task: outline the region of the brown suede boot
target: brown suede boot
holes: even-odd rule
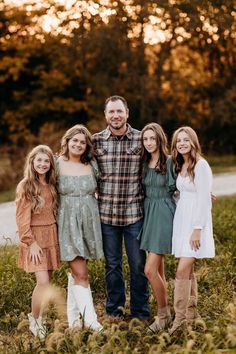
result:
[[[191,284],[191,280],[187,279],[176,279],[175,282],[174,298],[174,302],[175,318],[172,326],[169,330],[169,334],[171,335],[175,332],[180,329],[185,325],[186,325],[186,314],[190,296]]]
[[[201,317],[197,310],[198,291],[197,279],[196,278],[195,274],[193,273],[190,280],[191,280],[191,287],[190,298],[187,309],[186,318],[188,323],[191,324],[196,320],[200,320],[201,318]]]
[[[169,306],[168,306],[158,309],[158,314],[155,318],[154,322],[149,326],[147,332],[157,332],[161,330],[163,330],[168,327],[169,323],[170,323],[171,317]]]

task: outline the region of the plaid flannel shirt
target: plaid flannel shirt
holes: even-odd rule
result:
[[[121,137],[113,136],[108,126],[104,131],[93,135],[93,143],[98,164],[100,171],[100,177],[98,183],[98,199],[101,219],[102,223],[119,226],[123,226],[135,223],[143,217],[143,194],[141,182],[141,139],[140,132],[127,124],[127,132]]]

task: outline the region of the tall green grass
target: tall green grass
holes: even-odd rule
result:
[[[9,189],[11,190],[4,191],[0,193],[0,203],[9,202],[14,200],[15,198],[15,188],[13,189]]]
[[[212,169],[213,173],[217,174],[218,173],[232,172],[236,172],[236,155],[224,155],[220,156],[214,155],[208,155],[210,156],[206,156],[206,158],[208,161]]]
[[[45,341],[41,341],[30,334],[26,315],[30,310],[30,298],[35,283],[34,276],[27,274],[16,266],[17,256],[17,248],[13,246],[0,247],[0,353],[10,354],[33,353],[77,353],[127,354],[136,353],[145,354],[168,353],[185,354],[236,353],[236,305],[235,288],[236,282],[235,271],[236,248],[235,244],[236,236],[236,196],[220,198],[213,208],[214,231],[216,244],[216,257],[212,260],[202,260],[197,265],[197,274],[199,286],[199,308],[203,321],[193,326],[189,326],[181,335],[172,337],[166,332],[151,335],[146,332],[147,323],[136,320],[119,321],[107,317],[104,312],[105,295],[104,272],[104,261],[89,262],[91,285],[98,315],[104,326],[104,331],[100,333],[94,333],[88,329],[78,330],[71,330],[67,328],[65,311],[60,311],[60,306],[64,308],[63,302],[58,306],[50,305],[47,314],[47,321],[48,335]],[[169,283],[169,295],[171,306],[173,303],[173,293],[176,262],[174,258],[170,256],[166,260],[166,272]],[[53,273],[53,283],[61,288],[64,298],[66,297],[67,264],[63,264],[61,268]],[[124,257],[124,265],[127,287],[129,287],[129,274],[126,257]],[[150,298],[152,315],[155,315],[156,306],[152,295]],[[126,311],[129,311],[129,304],[127,300]]]

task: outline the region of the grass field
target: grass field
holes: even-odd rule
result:
[[[2,203],[12,201],[15,199],[15,188],[13,189],[9,189],[11,190],[4,191],[0,193],[0,203]]]
[[[151,335],[146,332],[147,324],[136,320],[118,322],[107,318],[104,312],[105,293],[104,286],[104,265],[103,261],[90,262],[90,280],[97,311],[104,328],[103,333],[94,333],[88,329],[78,330],[68,330],[65,313],[66,279],[67,265],[63,264],[60,270],[54,272],[53,283],[61,290],[54,293],[55,304],[49,306],[46,316],[48,332],[46,340],[41,342],[33,337],[28,330],[27,314],[30,310],[31,293],[35,283],[34,276],[25,273],[16,266],[17,250],[15,246],[4,246],[0,248],[0,353],[10,354],[33,353],[63,353],[78,354],[82,353],[123,354],[138,353],[142,354],[171,353],[211,354],[236,353],[236,303],[235,290],[236,280],[235,276],[236,266],[235,262],[236,248],[236,196],[220,198],[213,208],[214,231],[216,246],[216,257],[212,260],[203,260],[197,264],[197,274],[199,286],[199,311],[202,317],[202,321],[192,327],[190,325],[181,335],[171,338],[167,332]],[[170,304],[173,305],[173,296],[174,278],[176,262],[170,255],[166,260],[166,267]],[[125,258],[124,265],[127,287],[129,287],[129,278],[127,262]],[[156,308],[152,295],[150,301],[153,316]],[[129,310],[129,305],[127,300],[127,313]]]
[[[214,174],[220,173],[231,172],[236,172],[236,155],[225,155],[218,157],[220,156],[213,155],[209,155],[211,156],[206,156],[206,158],[208,161],[211,167]]]

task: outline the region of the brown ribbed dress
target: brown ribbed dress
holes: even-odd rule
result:
[[[27,272],[35,272],[45,270],[51,270],[59,268],[60,262],[59,244],[58,242],[56,221],[52,209],[52,197],[49,185],[42,185],[42,196],[45,201],[45,205],[38,215],[31,211],[31,203],[24,198],[20,197],[20,185],[19,185],[16,197],[16,219],[20,240],[21,241],[20,246],[18,265]],[[29,258],[29,246],[35,241],[37,241],[38,245],[42,248],[43,254],[40,265],[35,265]]]

